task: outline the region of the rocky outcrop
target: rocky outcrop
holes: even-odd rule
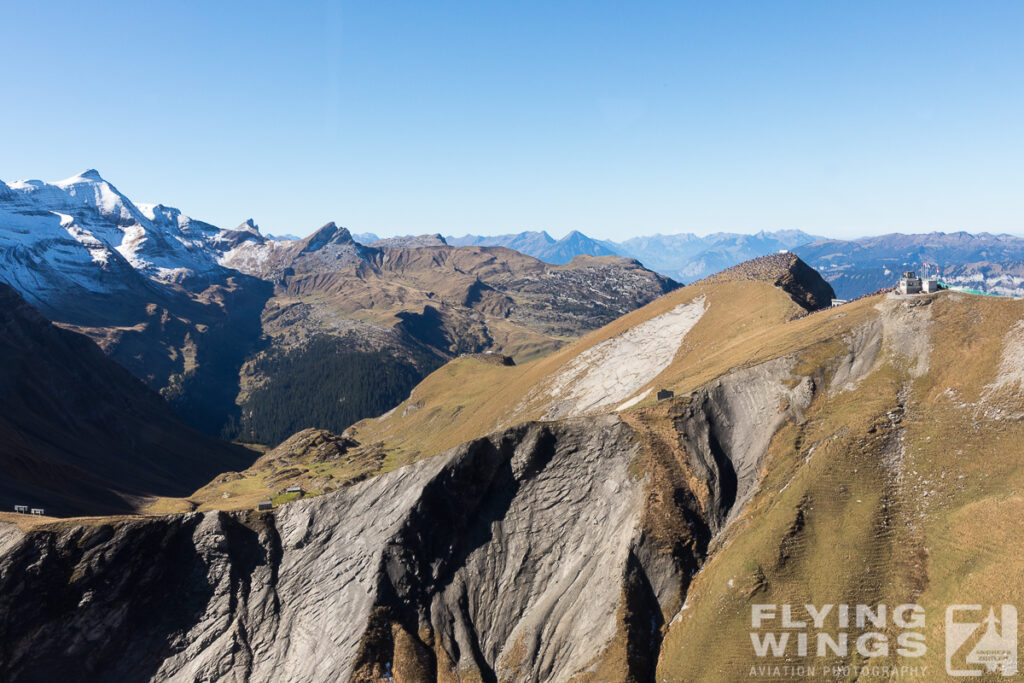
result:
[[[795,302],[809,311],[819,310],[830,306],[835,293],[830,284],[816,271],[796,256],[789,255],[790,261],[786,271],[775,280],[774,284],[786,291]]]
[[[706,283],[749,280],[768,282],[782,289],[790,296],[793,301],[809,312],[830,306],[835,294],[830,284],[823,279],[821,275],[794,254],[785,251],[749,260],[710,276],[699,282]]]
[[[645,625],[656,621],[629,585],[665,584],[665,577],[646,577],[648,567],[638,558],[645,481],[632,471],[639,450],[629,428],[612,416],[520,426],[328,495],[293,503],[271,514],[217,512],[53,528],[0,535],[0,615],[0,677],[9,680],[205,680],[220,679],[262,681],[363,680],[380,677],[387,666],[405,680],[563,680],[597,665],[603,651],[619,636],[626,608]]]
[[[793,377],[790,373],[791,359],[782,358],[756,366],[737,370],[713,381],[690,396],[683,412],[675,421],[675,427],[691,466],[700,479],[708,483],[709,498],[706,502],[705,515],[712,531],[721,531],[755,492],[762,462],[772,437],[787,420],[800,422],[814,395],[817,386],[813,377]]]
[[[427,234],[421,235],[398,236],[389,238],[379,239],[372,242],[371,246],[380,248],[384,247],[393,248],[412,248],[443,247],[448,245],[444,237],[439,234]]]

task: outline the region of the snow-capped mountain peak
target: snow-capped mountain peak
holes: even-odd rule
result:
[[[57,297],[74,296],[74,291],[109,292],[135,286],[138,275],[159,282],[203,285],[211,272],[221,268],[211,244],[221,232],[216,227],[187,217],[177,209],[159,204],[135,204],[93,168],[82,173],[53,183],[36,180],[22,180],[0,186],[0,277],[14,286],[33,302],[40,303]]]

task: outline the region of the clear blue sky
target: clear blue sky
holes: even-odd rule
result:
[[[93,167],[137,202],[161,202],[227,228],[253,216],[265,231],[307,234],[328,220],[378,234],[504,232],[544,228],[557,235],[576,228],[603,239],[662,232],[796,228],[844,237],[892,231],[956,230],[1024,232],[1024,2],[763,1],[737,2],[389,2],[91,2],[5,2],[0,27],[0,179],[59,179]]]

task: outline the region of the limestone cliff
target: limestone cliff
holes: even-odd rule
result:
[[[630,429],[613,416],[516,427],[328,495],[291,504],[272,514],[214,512],[76,525],[55,525],[22,535],[8,527],[0,539],[0,678],[7,680],[237,680],[270,681],[363,680],[380,675],[387,666],[414,680],[453,680],[470,672],[482,679],[565,680],[593,664],[616,637],[624,608],[644,612],[644,624],[662,618],[651,584],[664,584],[637,555],[643,543],[642,515],[645,479],[633,466],[640,449]]]

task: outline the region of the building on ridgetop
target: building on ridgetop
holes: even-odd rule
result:
[[[657,392],[657,400],[660,401],[668,399],[674,397],[674,392],[670,390],[662,389]]]
[[[926,293],[933,293],[939,291],[939,284],[937,278],[918,277],[914,271],[905,271],[898,285],[898,292],[903,295]]]
[[[915,271],[905,271],[899,282],[898,289],[900,293],[904,295],[922,293],[922,282],[921,278],[917,277]]]

